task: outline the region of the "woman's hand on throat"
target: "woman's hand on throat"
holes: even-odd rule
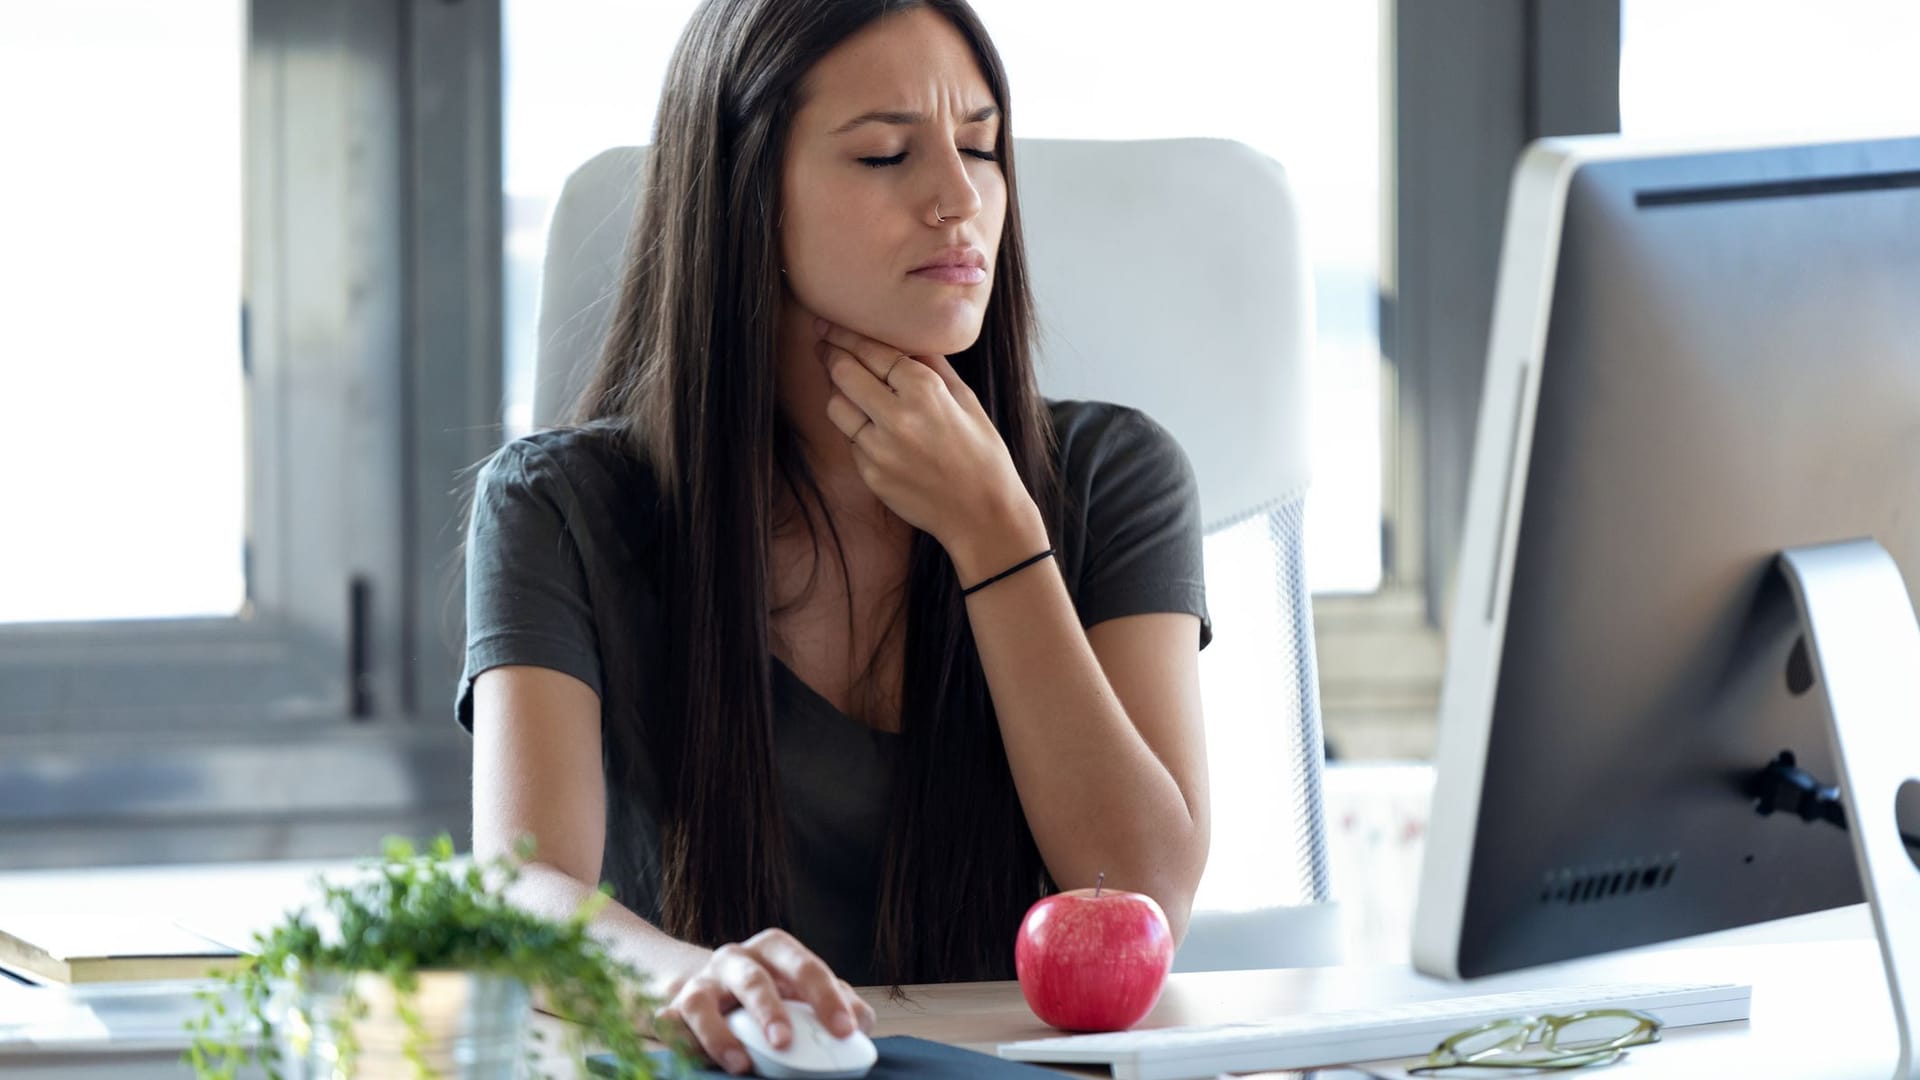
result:
[[[879,499],[905,522],[935,537],[950,550],[1011,515],[1022,516],[1034,507],[1002,438],[972,390],[943,355],[915,355],[823,320],[815,320],[822,339],[813,347],[835,389],[827,404],[827,416],[848,439],[859,476]]]

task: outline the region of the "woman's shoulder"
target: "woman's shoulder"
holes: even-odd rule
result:
[[[1186,464],[1184,452],[1171,432],[1141,408],[1112,402],[1089,399],[1045,399],[1057,434],[1062,472],[1069,478],[1083,476],[1118,457]]]
[[[488,459],[479,482],[481,488],[516,490],[554,507],[576,534],[590,534],[593,541],[630,550],[650,545],[658,524],[661,492],[654,473],[625,422],[611,419],[539,430],[507,441]]]
[[[496,449],[485,466],[497,478],[544,488],[567,488],[570,495],[603,483],[614,483],[630,495],[636,483],[655,488],[652,472],[625,422],[609,419],[574,425],[547,428],[513,438]]]
[[[634,456],[636,451],[625,424],[612,418],[579,424],[548,427],[518,436],[498,446],[494,456],[505,461],[547,464],[564,467],[586,464],[604,466],[610,459],[621,456]]]

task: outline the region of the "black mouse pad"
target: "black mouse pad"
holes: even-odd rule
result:
[[[873,1039],[879,1058],[867,1076],[869,1080],[895,1080],[899,1078],[1006,1078],[1013,1080],[1058,1080],[1059,1074],[1030,1064],[1008,1060],[954,1046],[910,1036],[890,1036]],[[736,1080],[734,1075],[723,1070],[690,1067],[675,1071],[673,1057],[667,1050],[651,1051],[658,1074],[671,1080]],[[611,1053],[597,1053],[584,1058],[589,1072],[597,1076],[614,1076]]]

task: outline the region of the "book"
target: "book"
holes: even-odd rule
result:
[[[106,1076],[176,1076],[183,1072],[180,1059],[195,1037],[188,1023],[204,1015],[207,1005],[198,997],[204,989],[218,992],[227,1009],[236,1015],[245,1007],[242,991],[206,981],[149,980],[70,986],[29,987],[0,984],[0,1075],[10,1080],[94,1080]],[[249,1022],[236,1038],[243,1051],[259,1046],[259,1025]],[[239,1080],[264,1080],[265,1074],[246,1064],[238,1072]]]
[[[199,979],[236,970],[249,954],[164,917],[135,915],[107,915],[48,912],[7,912],[0,916],[0,965],[55,983],[71,985],[140,980]]]

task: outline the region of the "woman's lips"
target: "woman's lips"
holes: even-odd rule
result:
[[[921,269],[910,272],[910,276],[947,284],[966,285],[978,284],[984,282],[987,276],[985,269],[977,267],[947,265]]]

